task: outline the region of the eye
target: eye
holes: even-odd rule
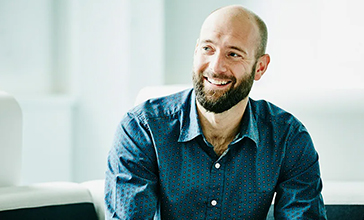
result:
[[[236,58],[241,57],[239,54],[232,52],[231,53],[230,51],[229,56]]]
[[[214,48],[210,45],[201,45],[201,53],[206,55],[210,55],[214,53]]]
[[[202,50],[206,51],[210,51],[211,49],[212,48],[208,46],[204,46],[203,45]]]

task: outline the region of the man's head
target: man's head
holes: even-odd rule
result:
[[[254,80],[259,80],[266,70],[270,60],[269,55],[265,54],[265,50],[267,39],[267,32],[265,24],[258,16],[246,9],[240,6],[229,6],[219,9],[211,13],[204,22],[201,28],[200,36],[197,42],[194,55],[193,76],[193,82],[198,102],[208,111],[219,113],[226,111],[247,97],[251,89]]]

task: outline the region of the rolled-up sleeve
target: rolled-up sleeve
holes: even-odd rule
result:
[[[153,219],[158,207],[157,187],[158,181],[156,157],[149,131],[138,118],[131,115],[127,115],[121,122],[116,132],[113,145],[108,156],[108,164],[106,173],[105,186],[106,219]]]
[[[274,211],[275,219],[287,219],[291,220],[296,219],[309,219],[316,220],[327,219],[323,199],[321,194],[322,186],[322,181],[320,176],[319,159],[317,152],[315,150],[310,136],[305,128],[301,126],[292,133],[286,143],[285,154],[281,169],[281,173],[279,178],[279,182],[276,188],[275,208]]]

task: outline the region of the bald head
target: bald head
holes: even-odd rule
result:
[[[235,27],[238,27],[238,31],[240,31],[243,35],[243,32],[248,31],[247,28],[253,29],[257,29],[257,36],[255,36],[256,46],[255,57],[258,58],[265,54],[267,42],[267,28],[265,24],[261,18],[254,13],[240,5],[233,5],[229,6],[226,6],[218,9],[212,12],[205,20],[202,26],[201,33],[205,27],[212,24],[215,25],[225,25],[229,23],[236,23]]]

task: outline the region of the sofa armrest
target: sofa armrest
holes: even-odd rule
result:
[[[90,192],[93,200],[98,217],[99,220],[104,220],[105,218],[105,214],[104,195],[104,179],[100,179],[98,180],[94,180],[81,183],[81,185],[82,185],[87,188]]]
[[[0,219],[9,219],[16,220],[24,219],[33,220],[42,218],[43,219],[52,219],[59,220],[63,219],[92,220],[97,220],[96,212],[93,203],[91,195],[88,189],[77,183],[63,182],[52,182],[48,183],[43,183],[26,186],[20,186],[4,187],[0,188]]]
[[[358,181],[326,181],[323,185],[323,189],[322,193],[325,201],[325,204],[329,205],[364,205],[364,182]]]

